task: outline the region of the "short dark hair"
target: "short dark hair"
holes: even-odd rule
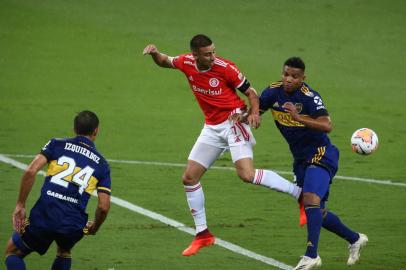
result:
[[[77,135],[86,135],[84,136],[92,135],[96,128],[98,128],[99,124],[99,120],[97,116],[94,112],[87,110],[85,110],[80,112],[75,116],[74,121],[74,130]]]
[[[213,42],[212,41],[208,36],[202,34],[198,34],[193,37],[190,42],[190,49],[193,51],[197,51],[198,49],[212,45]]]
[[[292,57],[288,59],[287,59],[284,64],[286,66],[297,68],[301,69],[301,70],[305,71],[305,64],[301,58],[299,57]]]

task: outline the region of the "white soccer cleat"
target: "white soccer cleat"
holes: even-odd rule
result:
[[[302,256],[301,259],[297,265],[293,270],[308,270],[312,269],[316,267],[320,267],[322,265],[322,261],[320,257],[318,255],[316,258],[312,258],[307,256]]]
[[[360,257],[360,252],[362,247],[366,245],[368,241],[368,237],[365,235],[361,233],[359,233],[359,239],[354,243],[349,245],[349,257],[347,263],[348,266],[354,265],[359,259]]]

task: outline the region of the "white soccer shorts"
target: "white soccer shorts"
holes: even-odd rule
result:
[[[211,125],[205,124],[200,134],[189,155],[188,159],[195,161],[202,165],[207,169],[212,165],[223,152],[230,150],[233,163],[243,158],[253,158],[253,147],[256,142],[254,137],[248,124],[242,123],[234,123],[228,120],[227,120],[222,123],[217,125]]]

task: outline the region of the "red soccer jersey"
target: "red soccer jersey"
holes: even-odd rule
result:
[[[245,79],[244,75],[237,68],[234,63],[224,59],[216,57],[214,64],[208,71],[199,71],[196,66],[195,60],[192,54],[185,54],[175,57],[172,61],[172,65],[184,73],[195,96],[205,116],[205,123],[212,125],[220,124],[226,120],[232,111],[239,108],[246,109],[246,105],[236,92],[236,88],[240,87],[244,83]]]

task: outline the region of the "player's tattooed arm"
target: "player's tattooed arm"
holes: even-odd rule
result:
[[[151,55],[154,61],[158,66],[166,68],[175,68],[172,63],[171,59],[173,58],[169,56],[158,51],[157,47],[153,44],[149,44],[144,48],[143,53],[145,55],[149,54],[150,55]]]

